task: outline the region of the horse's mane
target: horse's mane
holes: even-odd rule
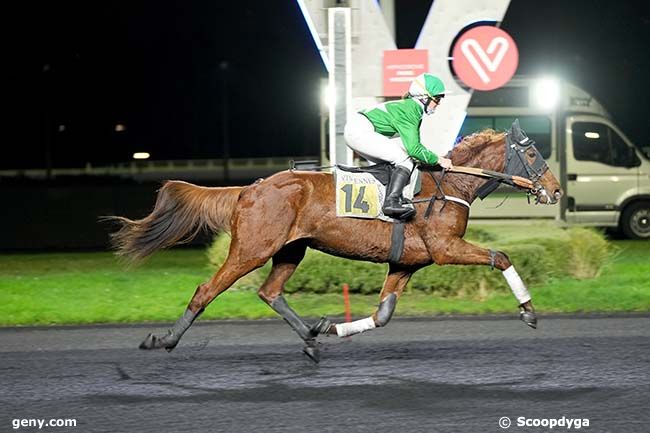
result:
[[[479,153],[489,144],[503,139],[505,136],[505,132],[498,132],[492,129],[486,129],[464,137],[451,151],[451,157],[455,165],[461,165],[466,163],[473,158]]]

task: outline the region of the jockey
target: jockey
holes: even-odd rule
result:
[[[446,169],[452,168],[451,160],[437,155],[429,150],[421,143],[419,130],[423,115],[432,115],[445,94],[445,86],[438,77],[425,73],[416,77],[411,84],[407,93],[399,100],[386,102],[353,114],[345,126],[344,136],[349,147],[360,155],[373,163],[388,162],[395,165],[386,193],[386,197],[382,209],[385,215],[396,218],[407,219],[415,213],[414,209],[402,205],[402,191],[409,182],[414,165],[413,159],[422,163],[432,165],[438,164]]]

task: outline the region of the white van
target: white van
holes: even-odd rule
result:
[[[489,92],[474,92],[460,135],[465,135],[487,128],[507,130],[515,118],[519,119],[522,128],[537,144],[540,151],[559,180],[565,193],[560,206],[529,206],[526,195],[504,185],[484,200],[475,200],[470,213],[472,219],[515,218],[547,218],[570,224],[610,227],[619,227],[626,236],[632,238],[650,239],[650,147],[636,148],[613,122],[611,117],[601,104],[579,87],[568,83],[551,80],[516,77],[505,87]]]

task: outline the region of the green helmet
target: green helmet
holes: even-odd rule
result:
[[[416,77],[412,82],[409,88],[409,94],[414,97],[433,97],[445,94],[445,87],[442,81],[437,77],[431,74],[425,73]]]

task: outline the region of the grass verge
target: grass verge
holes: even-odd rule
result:
[[[131,270],[125,269],[110,253],[0,254],[0,326],[25,325],[174,321],[181,314],[197,285],[208,278],[214,271],[204,250],[181,249],[157,253],[146,265]],[[535,304],[539,312],[611,312],[650,311],[650,241],[613,241],[619,253],[594,279],[553,278],[529,287]],[[511,294],[498,291],[480,295],[450,296],[410,290],[400,300],[396,312],[398,316],[459,314],[516,313],[516,302]],[[277,317],[275,313],[258,299],[254,290],[231,289],[218,298],[206,311],[203,318],[209,319]],[[337,293],[315,294],[298,292],[287,296],[291,304],[302,316],[343,315],[343,297]],[[354,316],[370,315],[377,303],[377,295],[357,295],[350,297]]]
[[[472,225],[466,236],[467,240],[485,247],[502,251],[509,255],[520,276],[532,287],[554,278],[575,277],[580,279],[594,278],[611,258],[612,248],[602,234],[592,229],[576,227],[562,229],[549,222],[538,222],[534,231],[523,225],[496,226]],[[287,282],[285,288],[285,293],[340,293],[343,284],[349,284],[351,294],[377,294],[381,290],[387,266],[381,264],[343,259],[309,249],[297,270]],[[511,293],[508,285],[499,272],[492,272],[489,267],[475,265],[471,266],[431,266],[421,269],[414,275],[409,284],[411,288],[441,296],[484,298],[491,293]],[[225,261],[230,247],[230,237],[225,234],[218,235],[207,252],[210,262],[218,269]],[[234,288],[258,288],[263,284],[271,269],[270,262],[261,268],[250,273],[235,283]]]

